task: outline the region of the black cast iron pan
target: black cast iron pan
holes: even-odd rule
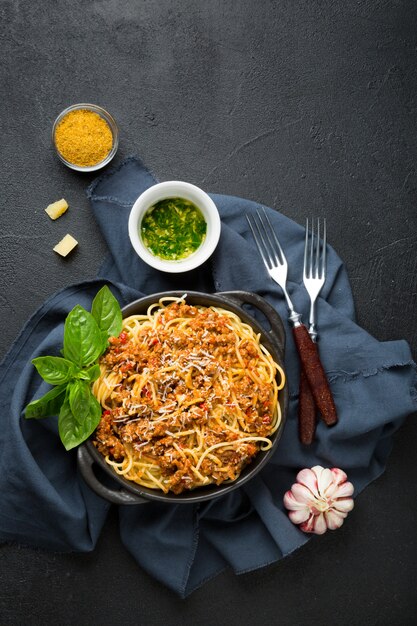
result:
[[[273,446],[265,452],[260,451],[253,461],[242,472],[234,482],[202,487],[177,495],[172,493],[167,494],[138,485],[117,474],[96,449],[90,439],[78,448],[78,467],[84,479],[91,489],[108,501],[118,504],[137,504],[155,501],[175,504],[182,503],[195,503],[219,497],[228,493],[244,484],[257,474],[268,461],[275,450],[282,433],[287,413],[288,399],[288,381],[279,395],[282,416],[282,420],[278,429],[272,436]],[[285,332],[281,318],[272,306],[262,297],[254,293],[241,291],[232,291],[213,294],[207,294],[196,292],[188,292],[186,298],[187,304],[206,306],[219,306],[237,314],[242,321],[252,326],[256,333],[261,333],[261,342],[270,352],[276,362],[283,367],[285,348]],[[129,304],[122,310],[123,318],[135,314],[144,314],[150,305],[158,301],[163,297],[183,297],[185,292],[172,291],[159,293],[144,297]],[[242,306],[248,303],[263,314],[269,325],[268,331]],[[99,479],[94,471],[95,464],[113,479],[114,486],[108,487]]]

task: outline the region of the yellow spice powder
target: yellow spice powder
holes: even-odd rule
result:
[[[113,142],[113,136],[109,125],[101,116],[94,112],[86,109],[79,109],[68,112],[63,118],[57,126],[55,132],[55,142],[58,150],[64,159],[73,164],[83,167],[93,166],[104,160],[111,150]]]

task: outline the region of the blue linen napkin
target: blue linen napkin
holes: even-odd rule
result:
[[[278,560],[303,545],[310,538],[289,521],[281,500],[300,469],[317,465],[344,468],[355,487],[355,495],[383,472],[392,444],[392,435],[417,407],[416,370],[406,341],[379,342],[355,323],[353,301],[345,269],[334,251],[328,248],[328,276],[317,305],[321,356],[330,381],[339,414],[339,423],[329,430],[320,421],[315,442],[307,449],[297,441],[297,411],[299,366],[288,322],[286,364],[290,392],[289,415],[279,447],[268,465],[252,481],[228,495],[199,505],[169,505],[158,503],[120,507],[120,530],[122,541],[141,566],[183,598],[228,565],[237,573],[246,572]],[[14,542],[60,551],[93,551],[110,505],[90,491],[77,472],[75,451],[67,453],[58,439],[56,418],[24,421],[21,413],[28,402],[46,392],[48,386],[41,382],[29,360],[42,354],[57,354],[62,346],[64,318],[77,302],[87,309],[100,286],[108,284],[122,305],[145,294],[173,289],[209,292],[242,289],[261,294],[287,319],[286,307],[280,288],[268,277],[248,229],[245,216],[260,205],[237,197],[212,195],[223,221],[219,246],[209,261],[200,269],[182,275],[163,274],[145,265],[133,252],[127,236],[128,213],[139,193],[157,181],[137,158],[129,158],[117,170],[96,180],[87,191],[96,219],[111,251],[97,278],[66,288],[51,297],[29,320],[0,366],[0,396],[3,423],[0,432],[0,542]],[[310,302],[301,281],[304,229],[276,211],[268,210],[289,261],[289,291],[297,310],[307,313]]]

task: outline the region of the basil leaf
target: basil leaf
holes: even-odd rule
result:
[[[109,344],[108,339],[109,336],[106,331],[101,330],[102,346],[102,350],[100,354],[100,356],[104,353],[107,348]]]
[[[84,380],[91,383],[95,381],[100,375],[100,368],[99,364],[95,364],[90,367],[89,368],[80,370],[76,375],[76,379],[77,378],[81,380]]]
[[[93,300],[91,312],[101,330],[105,331],[107,337],[119,335],[122,329],[122,315],[119,303],[110,290],[106,285],[100,289]]]
[[[47,383],[55,385],[60,385],[68,382],[75,372],[75,368],[73,363],[65,358],[52,356],[42,356],[31,360],[40,375]]]
[[[103,344],[101,332],[93,316],[82,307],[80,305],[76,305],[66,318],[64,329],[64,357],[70,360],[81,366],[88,365],[95,361],[99,357],[103,350]]]
[[[64,384],[52,389],[40,398],[33,401],[26,406],[25,411],[25,419],[36,418],[41,418],[59,415],[61,406],[65,398],[66,385]]]
[[[101,406],[90,391],[90,409],[86,419],[80,424],[74,416],[71,410],[68,393],[61,407],[58,422],[59,432],[61,440],[67,451],[79,445],[91,435],[99,423],[101,416]]]
[[[100,403],[93,394],[90,388],[90,420],[95,424],[92,432],[98,425],[100,421],[103,411],[102,407]]]
[[[69,383],[68,388],[68,396],[71,412],[79,424],[82,424],[87,417],[90,409],[90,390],[88,382],[80,380],[74,380]]]

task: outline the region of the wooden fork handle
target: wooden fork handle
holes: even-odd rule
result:
[[[313,442],[316,428],[316,422],[317,410],[313,395],[305,373],[303,368],[301,368],[299,390],[298,415],[298,430],[300,442],[304,445],[309,445]]]
[[[323,420],[329,426],[336,424],[337,420],[337,413],[332,393],[318,353],[317,345],[312,340],[305,325],[299,324],[293,328],[293,333],[295,342],[299,355],[302,367],[304,371],[310,387],[316,405],[321,414]]]

